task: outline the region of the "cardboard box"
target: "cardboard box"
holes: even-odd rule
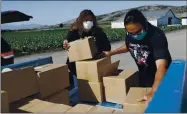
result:
[[[123,113],[123,110],[117,109],[112,113]]]
[[[54,104],[49,107],[44,108],[42,111],[39,112],[64,112],[62,113],[66,112],[72,108],[72,107],[67,105],[61,104]]]
[[[28,112],[35,113],[35,112],[39,112],[43,111],[43,110],[48,108],[52,106],[53,105],[55,104],[50,102],[44,101],[42,101],[33,106],[25,110]]]
[[[40,90],[41,98],[45,98],[66,88],[69,86],[69,76],[68,67],[67,65],[57,64],[49,64],[45,65],[35,68],[35,71],[37,71],[38,77],[39,88]]]
[[[28,113],[28,111],[25,111],[29,108],[30,108],[39,103],[43,101],[39,99],[34,99],[29,97],[29,98],[22,99],[13,103],[10,104],[10,112],[13,113]]]
[[[108,57],[104,58],[96,60],[83,61],[77,62],[76,63],[77,78],[79,79],[83,79],[88,81],[91,82],[102,82],[102,78],[105,76],[109,75],[113,75],[111,74],[116,71],[119,64],[119,61],[115,62],[112,65],[111,62],[111,57]]]
[[[92,112],[104,112],[113,113],[114,111],[115,110],[107,107],[105,107],[96,106],[92,108],[89,112],[89,113]]]
[[[53,103],[62,104],[69,105],[70,103],[69,99],[68,90],[61,90],[61,91],[54,94],[46,98],[45,101],[52,102]]]
[[[100,82],[90,82],[83,80],[78,79],[78,80],[79,96],[81,101],[85,101],[96,102],[102,102],[104,98],[102,97],[104,97],[103,92],[104,94],[103,89],[103,84]]]
[[[68,112],[74,112],[77,113],[75,112],[80,113],[87,113],[90,109],[91,111],[91,107],[92,108],[95,106],[84,104],[78,104],[74,106],[74,107],[67,111]]]
[[[2,90],[5,90],[8,94],[9,103],[19,100],[23,98],[25,98],[31,95],[38,93],[39,91],[37,80],[37,76],[35,72],[33,67],[27,67],[29,68],[25,68],[11,71],[2,73],[1,76],[2,81],[1,82],[2,86]]]
[[[6,91],[1,91],[1,113],[9,113],[9,108],[8,95]]]
[[[142,99],[145,95],[151,91],[151,88],[143,88],[137,87],[133,87],[131,88],[130,89],[128,95],[127,93],[127,98],[124,104],[124,112],[145,112],[143,111],[147,108],[146,107],[145,101],[142,101],[138,102],[138,100]]]
[[[104,77],[103,79],[104,89],[105,93],[106,101],[120,104],[123,104],[126,99],[126,96],[129,89],[131,87],[132,87],[134,83],[135,88],[137,83],[138,85],[138,77],[136,73],[136,71],[131,71],[124,73],[118,76],[114,76]]]
[[[94,38],[88,38],[84,39],[82,41],[82,39],[74,41],[69,43],[70,45],[70,47],[68,51],[68,54],[70,62],[78,61],[82,60],[91,59],[97,54],[97,48],[95,44]]]

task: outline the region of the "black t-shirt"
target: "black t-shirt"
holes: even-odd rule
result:
[[[137,65],[139,70],[139,74],[140,78],[139,77],[140,85],[145,86],[152,86],[153,82],[154,82],[155,74],[157,69],[156,64],[156,60],[161,59],[165,59],[169,62],[168,68],[170,64],[172,59],[171,58],[170,53],[168,49],[168,43],[165,35],[163,31],[156,27],[150,24],[148,24],[148,29],[147,34],[144,39],[140,40],[137,40],[133,38],[129,35],[127,35],[125,39],[127,48],[128,48],[131,55],[134,59]]]

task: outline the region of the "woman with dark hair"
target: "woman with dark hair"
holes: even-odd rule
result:
[[[96,45],[98,49],[98,53],[102,53],[104,51],[109,51],[111,50],[111,46],[109,41],[106,35],[98,25],[97,22],[96,17],[91,10],[83,10],[80,14],[79,16],[70,28],[67,37],[67,41],[66,39],[63,43],[63,49],[64,47],[67,51],[68,50],[70,46],[69,47],[69,42],[71,42],[79,39],[82,38],[90,36],[94,36],[96,41]],[[72,86],[73,84],[73,75],[77,76],[76,75],[76,69],[75,62],[70,63],[68,58],[67,61],[68,67],[70,71],[70,82]]]
[[[172,59],[171,58],[170,53],[168,49],[168,44],[167,39],[163,31],[156,27],[150,24],[144,16],[139,10],[135,9],[133,9],[127,13],[124,20],[124,24],[126,32],[125,44],[121,47],[117,49],[110,51],[106,51],[104,52],[106,56],[110,56],[123,53],[130,52],[131,55],[135,61],[139,70],[139,82],[140,86],[145,87],[152,87],[152,91],[146,95],[146,96],[142,99],[147,101],[147,103],[148,103],[154,94],[158,87],[170,64]]]

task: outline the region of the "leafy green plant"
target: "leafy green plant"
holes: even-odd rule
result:
[[[15,56],[19,56],[26,55],[34,53],[38,53],[42,52],[47,51],[58,49],[62,49],[62,43],[66,38],[66,37],[68,30],[66,29],[56,29],[54,30],[41,30],[19,31],[3,32],[2,35],[4,38],[11,46],[14,50],[15,54]],[[103,29],[107,36],[110,42],[124,40],[126,34],[124,29],[116,29],[107,28]],[[162,29],[162,30],[166,32],[167,32],[180,29],[187,29],[187,26],[165,26],[160,28]]]

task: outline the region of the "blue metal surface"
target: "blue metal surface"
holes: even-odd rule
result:
[[[103,103],[98,103],[97,106],[101,106],[106,107],[118,109],[123,109],[123,105],[115,103],[107,102],[101,102]]]
[[[183,89],[183,93],[182,98],[183,96],[182,101],[181,113],[187,113],[187,69],[186,71],[184,83]]]
[[[180,60],[173,60],[171,64],[169,69],[168,70],[161,83],[157,91],[153,97],[152,101],[150,103],[145,112],[148,113],[180,113],[181,111],[182,97],[184,84],[186,65],[186,61]]]
[[[52,57],[47,57],[43,58],[39,58],[34,60],[27,61],[20,63],[7,65],[5,66],[1,66],[1,70],[5,68],[17,69],[25,67],[32,66],[34,67],[47,64],[52,63],[53,63]]]

